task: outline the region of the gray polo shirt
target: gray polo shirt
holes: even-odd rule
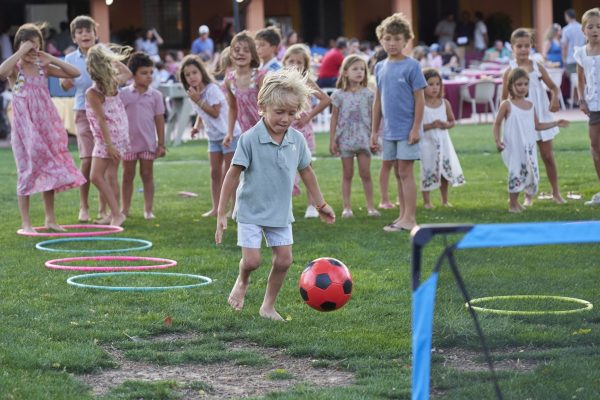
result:
[[[277,144],[269,134],[262,118],[255,126],[240,136],[236,151],[231,163],[245,168],[237,190],[236,217],[237,222],[270,227],[285,227],[294,221],[292,210],[292,192],[296,172],[309,166],[311,161],[311,154],[301,133],[290,127],[285,134],[281,144]]]
[[[562,33],[561,42],[564,46],[565,42],[567,45],[566,57],[565,64],[575,64],[576,62],[573,56],[575,47],[579,47],[585,45],[586,41],[585,35],[583,33],[581,24],[576,21],[572,21],[564,27]]]
[[[86,90],[92,86],[92,81],[86,67],[86,56],[82,54],[79,48],[76,51],[72,52],[65,56],[65,61],[78,69],[80,73],[79,77],[74,79],[74,83],[76,91],[75,93],[74,110],[85,110],[85,96]]]

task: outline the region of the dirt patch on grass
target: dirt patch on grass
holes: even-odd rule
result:
[[[432,352],[443,357],[443,366],[456,369],[461,371],[474,372],[489,371],[488,366],[485,360],[483,351],[476,351],[459,348],[435,348]],[[526,372],[534,369],[544,360],[535,359],[535,360],[519,357],[519,353],[531,350],[526,348],[512,348],[501,351],[502,356],[508,358],[493,361],[494,369],[498,371],[513,371]],[[494,359],[494,353],[492,353],[492,359]]]
[[[270,365],[257,365],[253,366],[237,365],[232,362],[223,362],[212,364],[192,364],[163,366],[146,362],[130,361],[123,356],[123,352],[113,347],[108,347],[104,349],[117,362],[119,368],[106,370],[93,374],[77,376],[90,386],[94,395],[101,396],[106,394],[126,380],[152,382],[168,380],[177,382],[181,390],[177,390],[183,399],[198,399],[199,395],[204,399],[224,399],[265,395],[270,392],[287,390],[300,383],[305,383],[312,388],[324,387],[345,386],[352,384],[355,378],[351,373],[330,368],[319,368],[324,364],[323,360],[289,357],[282,349],[261,347],[254,343],[242,342],[232,342],[227,345],[229,351],[251,351],[269,359]],[[182,340],[191,340],[200,337],[192,334],[172,334],[148,339],[147,342]],[[198,382],[206,383],[206,388],[197,390]]]

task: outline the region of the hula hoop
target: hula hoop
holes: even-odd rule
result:
[[[152,247],[152,242],[146,240],[133,238],[109,237],[76,237],[74,238],[70,238],[52,239],[40,242],[36,244],[36,248],[43,251],[54,252],[100,253],[128,252],[130,251],[145,250]],[[47,245],[59,243],[83,242],[86,241],[115,241],[139,243],[142,245],[141,246],[118,249],[61,249],[46,247]]]
[[[100,273],[86,274],[74,276],[66,280],[68,284],[81,288],[86,288],[113,291],[159,291],[179,289],[186,289],[199,287],[212,283],[212,279],[199,275],[176,273],[144,272],[112,272],[108,273]],[[118,276],[116,275],[135,275],[170,276],[187,277],[203,281],[196,284],[173,286],[141,287],[123,287],[111,286],[89,285],[76,282],[76,280],[100,277]]]
[[[60,225],[66,229],[102,229],[100,230],[78,232],[44,232],[49,229],[45,227],[36,227],[32,228],[37,232],[31,233],[25,232],[21,229],[17,230],[17,234],[27,236],[32,236],[37,237],[41,236],[48,237],[78,237],[93,236],[106,235],[121,232],[125,229],[119,226],[106,225],[84,224],[78,224],[76,225]]]
[[[75,257],[50,260],[45,263],[46,267],[51,269],[64,270],[87,271],[122,271],[160,269],[166,269],[177,265],[177,261],[161,258],[130,256],[93,256],[91,257]],[[162,262],[162,264],[154,265],[113,266],[85,266],[63,265],[61,264],[75,262],[77,261],[139,261]]]
[[[546,295],[509,295],[507,296],[496,296],[471,299],[472,309],[478,312],[491,314],[504,315],[520,315],[524,316],[539,315],[562,315],[578,313],[593,310],[593,304],[585,300],[569,297]],[[497,300],[510,300],[508,299],[519,300],[544,299],[547,300],[551,299],[583,305],[583,307],[570,310],[558,310],[554,311],[550,310],[541,310],[527,311],[511,310],[493,309],[473,306],[473,304],[477,304],[488,301]],[[465,302],[465,306],[468,310],[469,305]]]

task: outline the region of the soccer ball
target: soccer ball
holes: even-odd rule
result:
[[[310,262],[303,271],[300,277],[299,286],[300,294],[306,304],[319,311],[332,311],[340,308],[350,300],[353,285],[352,278],[348,269],[341,261],[333,258],[319,258]]]

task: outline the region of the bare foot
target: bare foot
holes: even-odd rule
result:
[[[442,203],[443,206],[446,207],[452,208],[453,206],[451,203],[447,202],[446,203]]]
[[[213,217],[217,215],[217,214],[216,210],[212,209],[202,214],[202,217]]]
[[[94,221],[95,224],[104,225],[110,224],[111,220],[111,216],[109,215],[105,215],[107,216],[103,216],[98,219]]]
[[[122,209],[121,212],[121,214],[126,215],[124,216],[129,217],[129,210]]]
[[[555,203],[560,204],[565,204],[566,202],[566,200],[559,194],[557,195],[553,195],[553,197],[552,198]]]
[[[78,220],[81,222],[89,222],[90,220],[89,211],[86,209],[81,208],[79,211]]]
[[[46,228],[53,231],[64,232],[67,230],[55,222],[46,222],[45,225]]]
[[[426,209],[433,209],[434,207],[431,203],[427,203],[422,206]]]
[[[510,206],[508,210],[511,213],[520,213],[524,211],[524,207],[519,204],[518,204],[514,206]]]
[[[26,233],[36,233],[37,231],[30,225],[26,226],[23,226],[19,231],[19,232]]]
[[[280,316],[282,315],[278,314],[274,308],[269,309],[261,307],[259,311],[259,315],[264,318],[273,320],[278,321],[286,321]]]
[[[392,209],[396,206],[389,202],[383,202],[379,204],[378,208],[383,209]]]
[[[234,285],[229,295],[228,302],[233,309],[237,311],[243,310],[245,295],[248,288],[248,283],[243,283],[238,276]]]
[[[525,196],[525,200],[524,201],[523,206],[528,207],[533,205],[533,197],[529,195],[526,194]]]
[[[144,211],[144,218],[147,220],[155,219],[156,218],[152,211]]]
[[[115,226],[120,226],[125,222],[126,218],[126,217],[124,214],[120,213],[119,214],[110,220],[110,225]]]

